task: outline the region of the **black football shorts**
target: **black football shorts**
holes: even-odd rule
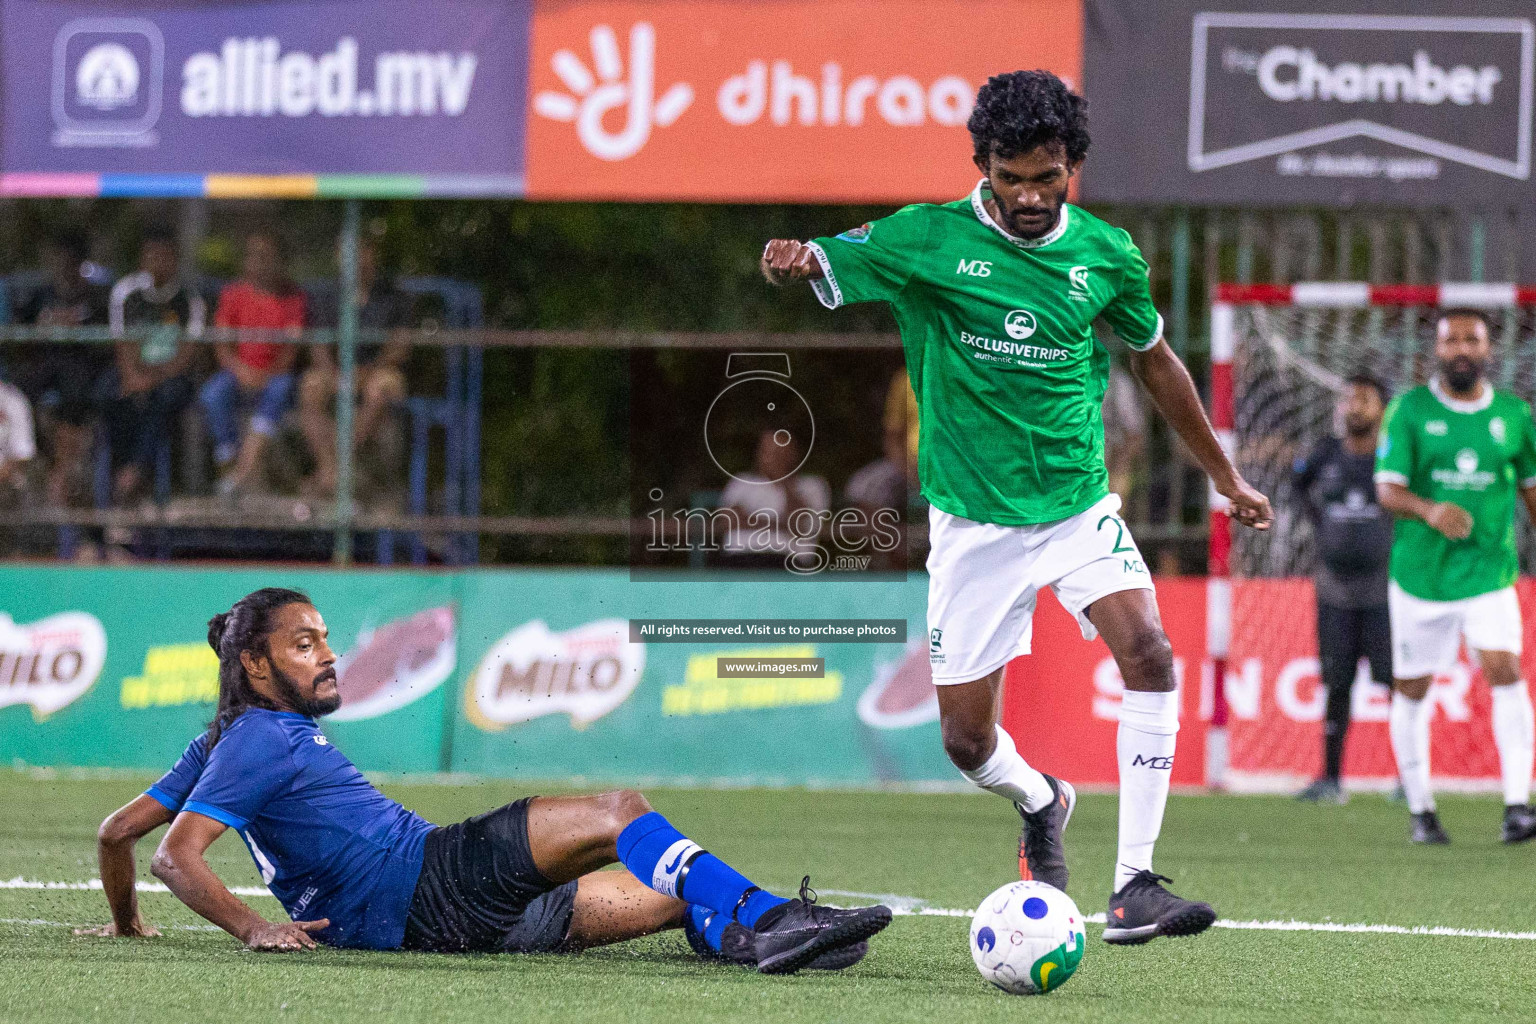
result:
[[[403,949],[438,952],[550,952],[560,950],[567,941],[574,908],[576,881],[557,885],[544,877],[534,864],[527,833],[529,797],[427,834],[423,865],[409,911]]]

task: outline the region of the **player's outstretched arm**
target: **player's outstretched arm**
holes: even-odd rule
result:
[[[1273,517],[1269,499],[1243,479],[1222,448],[1206,415],[1197,390],[1185,366],[1163,339],[1147,349],[1130,353],[1130,368],[1151,396],[1159,409],[1212,480],[1215,489],[1231,502],[1228,514],[1241,524],[1259,530],[1268,530]]]
[[[814,251],[806,244],[795,240],[775,239],[767,243],[760,261],[760,268],[766,280],[777,287],[793,282],[813,280],[823,276],[823,271]]]
[[[157,800],[144,793],[120,808],[103,821],[97,833],[100,874],[112,917],[112,924],[75,929],[75,934],[109,937],[158,937],[158,930],[144,923],[139,912],[135,884],[136,869],[134,851],[137,841],[172,818],[172,813]]]
[[[152,861],[152,872],[184,903],[204,918],[224,929],[252,949],[286,951],[315,948],[316,943],[309,933],[329,926],[329,920],[268,922],[228,890],[207,864],[204,855],[207,849],[225,830],[225,824],[195,812],[184,811],[177,815]]]

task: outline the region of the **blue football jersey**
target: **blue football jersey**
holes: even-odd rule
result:
[[[328,945],[377,949],[397,949],[403,940],[407,914],[421,868],[425,836],[436,827],[379,792],[327,738],[312,718],[298,713],[251,709],[236,718],[209,752],[203,735],[192,741],[173,769],[146,792],[173,811],[191,811],[216,820],[239,832],[269,889],[295,920],[330,919],[330,926],[313,935]]]

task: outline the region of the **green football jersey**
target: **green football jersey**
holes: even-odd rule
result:
[[[1038,240],[1018,240],[995,223],[983,205],[991,194],[984,179],[967,199],[943,205],[918,204],[844,234],[811,242],[825,276],[812,282],[819,300],[830,309],[852,302],[885,301],[891,305],[902,336],[908,372],[919,408],[919,477],[923,494],[935,508],[976,522],[1023,525],[1061,520],[1088,508],[1108,493],[1102,412],[1110,359],[1091,327],[1100,315],[1130,347],[1145,351],[1162,337],[1162,319],[1151,302],[1147,265],[1127,233],[1074,206],[1064,205],[1057,227]]]
[[[1485,384],[1482,398],[1469,403],[1452,399],[1435,382],[1404,393],[1388,407],[1377,459],[1376,480],[1400,484],[1424,499],[1457,504],[1473,515],[1473,530],[1467,539],[1454,542],[1418,519],[1399,519],[1395,524],[1390,566],[1391,578],[1410,595],[1433,602],[1459,600],[1502,589],[1515,583],[1518,569],[1515,508],[1517,489],[1536,486],[1536,431],[1530,406],[1518,397]]]

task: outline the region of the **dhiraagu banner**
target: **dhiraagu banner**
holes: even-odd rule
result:
[[[288,586],[308,591],[328,622],[345,704],[323,722],[327,734],[364,770],[406,772],[450,771],[545,780],[640,781],[720,781],[769,784],[860,783],[954,779],[939,742],[935,693],[928,672],[922,575],[903,582],[632,582],[627,572],[590,570],[431,572],[360,570],[0,567],[0,761],[34,765],[164,769],[208,722],[217,703],[217,662],[206,642],[207,618],[261,586]],[[632,641],[630,619],[762,620],[791,615],[797,620],[904,620],[907,642],[847,642],[820,637],[757,635],[715,642]],[[722,674],[721,658],[821,661],[816,675]]]

